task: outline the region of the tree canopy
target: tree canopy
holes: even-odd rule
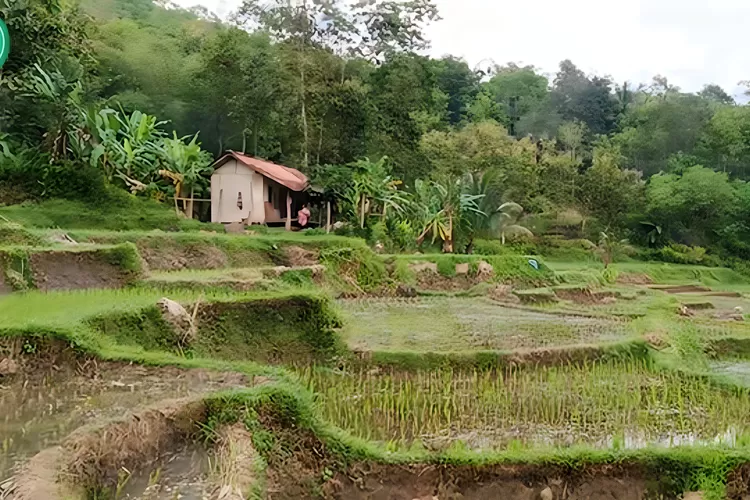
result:
[[[604,229],[653,243],[651,230],[680,243],[722,247],[734,251],[750,241],[750,230],[744,221],[750,210],[750,111],[717,85],[709,82],[699,92],[685,92],[660,75],[645,83],[615,82],[606,75],[586,73],[568,59],[550,76],[533,66],[511,63],[478,69],[456,56],[427,57],[425,28],[440,17],[434,0],[315,1],[247,0],[226,21],[201,8],[183,9],[150,0],[82,0],[79,6],[63,0],[0,1],[0,15],[7,23],[15,46],[0,76],[0,181],[9,200],[65,194],[64,184],[80,173],[103,176],[103,182],[162,199],[184,188],[206,190],[210,162],[229,148],[303,169],[342,200],[356,191],[372,209],[389,207],[394,194],[421,200],[434,210],[428,215],[403,207],[385,220],[373,220],[405,235],[407,225],[430,220],[437,233],[449,226],[466,235],[489,231],[501,205],[512,202],[523,208],[512,225],[533,217],[580,213],[579,236],[589,236]],[[365,192],[354,188],[365,184],[355,174],[371,163],[378,188]],[[32,173],[33,182],[19,183],[20,172]],[[460,250],[462,238],[458,234],[447,245]],[[419,236],[427,227],[411,228]],[[179,183],[163,171],[182,177]],[[351,212],[362,218],[362,207]]]

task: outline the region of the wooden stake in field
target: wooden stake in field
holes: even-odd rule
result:
[[[327,203],[327,213],[326,232],[330,234],[331,224],[331,204],[330,199]]]
[[[292,200],[291,195],[289,191],[287,189],[287,200],[286,198],[287,214],[285,228],[288,231],[292,230],[291,229],[291,220]]]

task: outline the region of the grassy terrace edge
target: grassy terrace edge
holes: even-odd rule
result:
[[[715,446],[699,446],[668,448],[653,447],[637,450],[599,449],[582,446],[566,448],[512,448],[501,451],[472,452],[457,444],[442,452],[430,452],[425,450],[389,451],[387,445],[380,445],[357,438],[317,416],[315,395],[303,387],[294,373],[284,368],[243,361],[222,361],[206,358],[190,359],[163,351],[148,351],[136,346],[124,346],[87,328],[85,321],[66,327],[46,327],[34,326],[0,329],[0,336],[64,341],[77,352],[107,360],[238,372],[271,377],[271,382],[261,387],[229,392],[220,392],[205,398],[217,422],[237,417],[245,410],[270,404],[290,419],[286,422],[293,427],[311,432],[343,468],[360,460],[384,464],[431,464],[454,467],[487,467],[495,465],[527,465],[571,473],[602,464],[619,467],[636,466],[648,474],[660,477],[665,488],[674,494],[699,488],[721,499],[729,473],[750,461],[750,449]],[[507,361],[515,354],[491,352],[434,354],[374,352],[370,361],[375,364],[394,365],[406,369],[430,369],[446,365],[457,366],[493,367],[499,358]],[[598,347],[604,357],[649,357],[654,353],[642,340],[626,342]],[[734,385],[723,377],[692,372],[684,367],[675,367],[660,354],[655,359],[662,369],[678,369],[688,374],[709,377],[719,388]],[[314,294],[278,292],[244,296],[245,300],[275,298],[306,297],[318,300],[322,296]]]

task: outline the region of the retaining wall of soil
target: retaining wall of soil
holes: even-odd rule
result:
[[[92,319],[90,323],[94,328],[123,344],[143,347],[148,350],[189,351],[199,356],[230,360],[249,360],[267,364],[303,364],[326,361],[346,351],[335,329],[340,323],[327,298],[312,294],[268,294],[236,301],[201,302],[184,306],[190,317],[194,314],[192,331],[187,336],[185,331],[176,331],[175,326],[166,320],[160,309],[154,306],[134,312],[109,314]]]
[[[429,291],[457,291],[466,290],[480,283],[488,282],[538,286],[552,282],[554,274],[539,257],[515,255],[495,256],[463,255],[399,255],[386,257],[385,262],[392,278],[398,282],[415,286],[419,289]]]
[[[329,498],[353,500],[400,500],[458,498],[469,500],[501,499],[508,500],[551,500],[556,499],[577,500],[601,499],[616,500],[642,500],[646,498],[659,498],[659,486],[648,479],[639,467],[615,466],[591,467],[573,474],[559,469],[534,466],[505,466],[467,467],[440,465],[398,465],[358,464],[335,476],[335,483],[329,486]]]
[[[121,288],[135,281],[140,277],[142,270],[141,259],[134,245],[127,244],[105,247],[73,247],[69,249],[46,249],[31,247],[17,247],[0,249],[0,268],[3,272],[0,276],[0,293],[13,290],[22,291],[30,289],[37,289],[41,291],[72,290],[95,288]]]
[[[133,241],[150,270],[169,271],[188,269],[218,269],[230,267],[242,268],[251,267],[266,267],[278,265],[297,267],[317,264],[322,250],[334,248],[367,248],[363,240],[333,236],[334,235],[298,237],[301,235],[235,235],[212,233],[91,233],[74,231],[69,233],[75,240],[98,244],[114,244]]]

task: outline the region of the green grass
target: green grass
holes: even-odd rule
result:
[[[290,364],[325,363],[335,356],[344,354],[344,348],[334,330],[341,322],[330,308],[328,297],[307,293],[277,293],[249,294],[242,300],[235,297],[214,298],[208,301],[201,298],[196,302],[197,310],[190,304],[186,304],[190,311],[196,311],[196,329],[194,338],[188,342],[176,336],[154,304],[130,312],[102,314],[87,321],[95,331],[113,339],[120,344],[152,350],[172,351],[194,357],[229,360],[250,360],[266,364]]]
[[[610,464],[616,469],[637,463],[645,478],[652,478],[665,498],[676,498],[684,492],[710,488],[712,493],[723,493],[727,478],[727,473],[740,464],[750,461],[750,450],[746,448],[729,448],[717,445],[676,447],[671,448],[653,447],[630,449],[620,446],[598,448],[582,445],[559,448],[544,446],[529,448],[517,443],[503,449],[475,451],[463,446],[452,446],[439,452],[415,445],[408,449],[373,443],[342,430],[318,414],[310,392],[296,385],[283,382],[258,387],[245,391],[214,395],[209,398],[209,429],[242,420],[252,433],[256,449],[261,452],[266,462],[287,473],[286,480],[293,484],[276,484],[277,487],[297,487],[297,481],[306,483],[312,475],[318,488],[322,486],[332,474],[324,474],[324,468],[346,473],[348,464],[363,462],[395,465],[397,470],[403,472],[402,464],[422,464],[443,468],[450,474],[450,468],[467,466],[479,468],[505,464],[539,466],[545,473],[563,477],[587,476],[587,467]],[[285,469],[286,465],[311,456],[316,459],[306,462],[313,470]],[[315,446],[316,453],[311,455],[308,446]]]
[[[200,229],[224,229],[217,225],[203,224],[195,220],[190,220],[177,216],[173,207],[153,201],[137,198],[123,194],[107,202],[92,204],[76,201],[57,199],[46,200],[38,203],[28,202],[18,205],[0,206],[0,216],[29,228],[95,229],[108,230],[140,230],[159,229],[167,231],[196,231]]]
[[[185,244],[190,243],[208,243],[227,248],[238,247],[246,247],[252,249],[267,249],[280,244],[302,244],[306,247],[321,248],[330,246],[359,248],[366,247],[364,240],[334,235],[312,235],[308,236],[303,232],[291,232],[285,231],[250,234],[230,234],[222,232],[167,233],[157,230],[133,230],[119,231],[84,229],[77,229],[67,233],[78,241],[117,243],[128,241],[135,242],[142,240],[153,240],[158,243],[169,241]]]
[[[621,341],[632,337],[633,333],[626,320],[553,314],[522,309],[505,307],[487,299],[479,298],[433,297],[406,301],[381,300],[347,301],[339,303],[345,326],[341,333],[349,346],[355,350],[374,351],[459,352],[465,351],[530,349]]]
[[[195,340],[188,346],[181,345],[154,305],[163,296],[159,291],[144,289],[123,290],[105,290],[43,294],[34,292],[0,297],[0,334],[27,335],[47,332],[94,352],[107,349],[180,353],[193,357],[243,361],[250,360],[267,364],[321,362],[341,353],[343,347],[333,328],[340,324],[326,297],[310,293],[288,292],[209,293],[185,290],[169,297],[186,305],[198,302],[198,328]],[[29,315],[29,309],[40,313]]]
[[[483,260],[493,266],[496,278],[500,280],[507,279],[525,279],[531,281],[546,281],[552,277],[552,272],[543,259],[537,256],[528,256],[512,254],[508,255],[491,255],[485,256],[479,255],[443,254],[409,254],[407,255],[391,255],[383,256],[386,263],[392,263],[400,261],[415,262],[433,262],[437,264],[438,270],[442,275],[449,277],[455,275],[455,265],[463,263],[476,264]],[[540,269],[536,269],[530,265],[531,258],[537,262]]]
[[[167,283],[190,282],[196,282],[205,284],[228,281],[251,281],[263,279],[263,274],[261,268],[233,268],[231,269],[189,269],[178,271],[171,271],[153,272],[149,274],[147,281],[154,281]]]
[[[724,268],[653,262],[632,261],[615,263],[610,266],[621,273],[636,273],[649,275],[655,283],[666,284],[684,284],[697,283],[726,290],[738,289],[750,291],[750,279],[728,268]],[[563,261],[547,259],[546,262],[549,267],[556,272],[565,274],[570,273],[591,273],[603,269],[603,265],[599,263],[568,261]]]
[[[676,319],[674,297],[656,291],[620,303],[646,315],[630,323],[605,317],[619,305],[583,306],[564,304],[529,309],[508,309],[481,298],[439,297],[409,301],[341,302],[346,324],[343,334],[350,347],[376,352],[359,363],[340,363],[349,371],[301,370],[302,386],[294,374],[247,360],[265,363],[326,361],[347,354],[331,330],[337,321],[326,308],[313,306],[317,296],[286,291],[239,293],[217,290],[185,290],[170,292],[170,297],[186,304],[200,299],[206,305],[197,342],[189,351],[179,351],[162,337],[164,329],[152,306],[165,292],[136,288],[42,294],[34,292],[0,297],[0,334],[31,338],[32,343],[53,335],[103,359],[272,374],[277,381],[262,387],[211,396],[211,419],[245,420],[266,460],[309,445],[309,440],[291,439],[285,445],[277,433],[306,431],[322,441],[336,468],[360,459],[386,463],[424,463],[450,465],[533,464],[579,470],[587,464],[637,462],[680,492],[701,487],[721,491],[729,468],[750,460],[747,435],[750,395],[724,365],[706,363],[702,353],[713,341],[744,332],[744,324],[720,324],[697,317],[694,331],[674,331],[688,322]],[[364,261],[346,247],[350,240],[316,236],[269,234],[250,237],[236,235],[85,231],[83,240],[113,243],[145,239],[156,247],[167,241],[267,252],[308,238],[335,262],[335,272],[347,273],[362,284],[382,281],[381,267]],[[606,361],[584,357],[564,366],[510,368],[511,357],[499,364],[499,356],[509,349],[552,348],[581,344],[601,344]],[[734,276],[715,269],[671,265],[662,278],[696,277],[729,286],[744,287]],[[658,356],[672,360],[672,369],[654,365],[637,335],[663,328],[672,344]],[[245,270],[190,271],[157,274],[153,278],[178,282],[183,276],[210,282]],[[283,416],[284,427],[270,426],[258,415],[270,406]],[[664,448],[649,445],[688,444],[692,435],[693,446]],[[111,322],[107,327],[91,323],[92,317]],[[395,258],[396,270],[412,258]],[[712,442],[716,436],[725,436],[727,443]],[[316,480],[330,475],[316,470]]]

